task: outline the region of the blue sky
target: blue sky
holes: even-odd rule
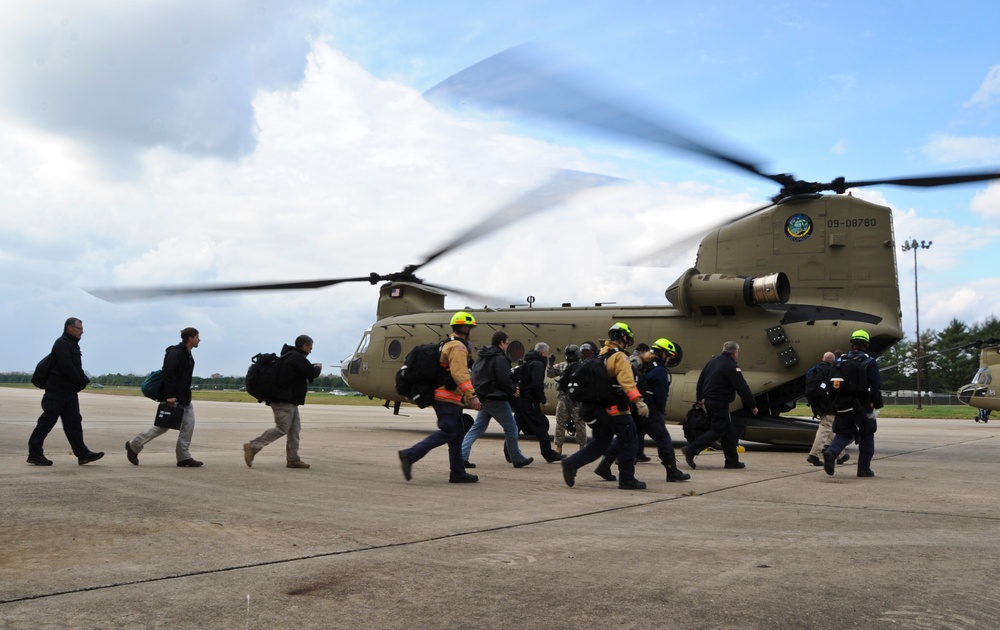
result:
[[[332,372],[373,321],[377,290],[366,283],[312,291],[109,304],[88,295],[81,287],[309,279],[394,271],[432,251],[472,221],[541,182],[552,168],[578,168],[623,178],[632,183],[585,196],[458,251],[424,268],[427,280],[520,298],[534,294],[539,305],[573,302],[663,303],[663,291],[693,260],[693,250],[670,268],[625,268],[609,264],[653,248],[670,235],[756,207],[777,191],[768,182],[691,155],[588,132],[428,102],[421,93],[450,75],[506,48],[534,40],[583,73],[590,90],[619,99],[756,161],[768,172],[791,172],[806,180],[867,179],[964,170],[1000,169],[1000,49],[995,42],[1000,6],[974,2],[428,2],[132,2],[54,0],[25,8],[0,24],[0,274],[1,370],[29,370],[48,349],[67,315],[85,319],[84,366],[93,373],[150,371],[186,325],[202,330],[196,374],[241,374],[250,356],[308,333],[316,339],[314,357]],[[954,317],[970,322],[1000,312],[995,256],[1000,187],[994,183],[925,191],[886,186],[857,191],[856,195],[894,207],[897,239],[934,240],[919,256],[921,328],[941,329]],[[913,258],[900,252],[898,259],[905,329],[913,336]],[[582,248],[600,254],[573,273],[564,261]],[[448,307],[465,307],[467,299],[449,298]]]

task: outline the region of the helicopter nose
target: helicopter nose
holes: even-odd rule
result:
[[[958,394],[959,402],[970,406],[972,398],[983,388],[975,384],[968,384],[959,389]]]
[[[350,387],[349,379],[348,378],[349,368],[352,361],[353,357],[348,357],[343,360],[342,361],[340,369],[341,375],[342,380]]]

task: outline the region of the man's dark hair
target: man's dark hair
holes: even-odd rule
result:
[[[79,324],[81,320],[74,317],[70,317],[65,321],[64,326],[64,332],[68,330],[72,326],[80,325]]]
[[[313,345],[313,339],[307,335],[302,334],[298,336],[295,340],[295,348],[302,349],[306,345]]]
[[[651,350],[650,345],[643,343],[636,345],[635,352],[637,354],[641,354]]]
[[[181,338],[182,342],[187,342],[191,338],[199,335],[199,331],[192,327],[186,327],[180,331]]]
[[[493,333],[491,339],[491,345],[497,346],[508,339],[508,335],[506,332],[497,330]]]

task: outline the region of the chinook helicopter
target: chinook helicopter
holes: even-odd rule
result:
[[[709,230],[701,239],[694,264],[666,287],[664,304],[629,306],[607,305],[536,308],[469,307],[445,308],[445,296],[457,293],[496,303],[494,298],[425,281],[415,274],[424,266],[496,226],[529,215],[603,180],[579,175],[567,178],[575,183],[536,190],[427,256],[424,260],[394,273],[298,282],[94,290],[89,292],[108,301],[213,292],[313,289],[348,282],[380,283],[375,323],[365,331],[355,351],[342,362],[342,375],[352,388],[374,399],[381,399],[398,414],[406,400],[395,391],[395,375],[411,347],[446,337],[451,316],[457,309],[472,312],[478,324],[472,337],[483,344],[491,331],[501,329],[509,334],[508,357],[515,363],[538,342],[546,342],[556,354],[584,341],[604,339],[615,321],[629,324],[637,342],[668,338],[679,348],[670,368],[673,376],[666,421],[679,424],[695,401],[696,385],[702,367],[729,339],[740,343],[740,364],[760,412],[755,416],[734,406],[733,419],[742,440],[784,445],[811,445],[818,423],[789,415],[804,392],[806,371],[827,351],[846,346],[852,331],[863,327],[870,335],[870,351],[877,356],[903,338],[891,209],[846,194],[849,189],[882,184],[927,187],[1000,179],[1000,171],[858,181],[807,182],[786,174],[767,174],[749,161],[689,137],[620,104],[591,95],[566,76],[544,72],[523,47],[502,52],[451,77],[426,92],[429,98],[479,103],[555,119],[571,119],[575,124],[662,146],[676,147],[778,183],[781,191],[765,205]],[[554,394],[543,411],[554,414]]]
[[[980,346],[981,355],[980,360],[980,366],[970,383],[960,388],[958,392],[960,402],[980,410],[980,414],[976,421],[988,419],[989,412],[1000,410],[1000,398],[997,391],[997,385],[993,383],[992,369],[1000,365],[1000,339],[993,338],[986,340],[974,342],[974,345]]]

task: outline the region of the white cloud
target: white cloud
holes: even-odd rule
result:
[[[1000,159],[1000,137],[977,137],[971,136],[963,137],[943,135],[937,135],[921,148],[923,152],[928,158],[938,163],[974,162],[990,162]]]
[[[965,103],[966,107],[970,106],[979,105],[983,106],[991,104],[1000,93],[1000,64],[991,67],[977,92]]]
[[[0,26],[5,53],[0,58],[0,105],[7,113],[41,129],[58,133],[84,144],[108,165],[122,172],[135,173],[134,156],[145,147],[164,146],[177,151],[233,159],[252,153],[256,140],[252,101],[258,90],[290,87],[301,80],[309,46],[308,29],[298,24],[315,0],[298,0],[281,4],[247,3],[234,0],[207,3],[188,0],[165,2],[136,2],[55,0],[47,3],[45,11],[7,11]]]
[[[993,182],[984,190],[976,194],[970,204],[970,209],[988,218],[993,218],[1000,217],[1000,183]]]

